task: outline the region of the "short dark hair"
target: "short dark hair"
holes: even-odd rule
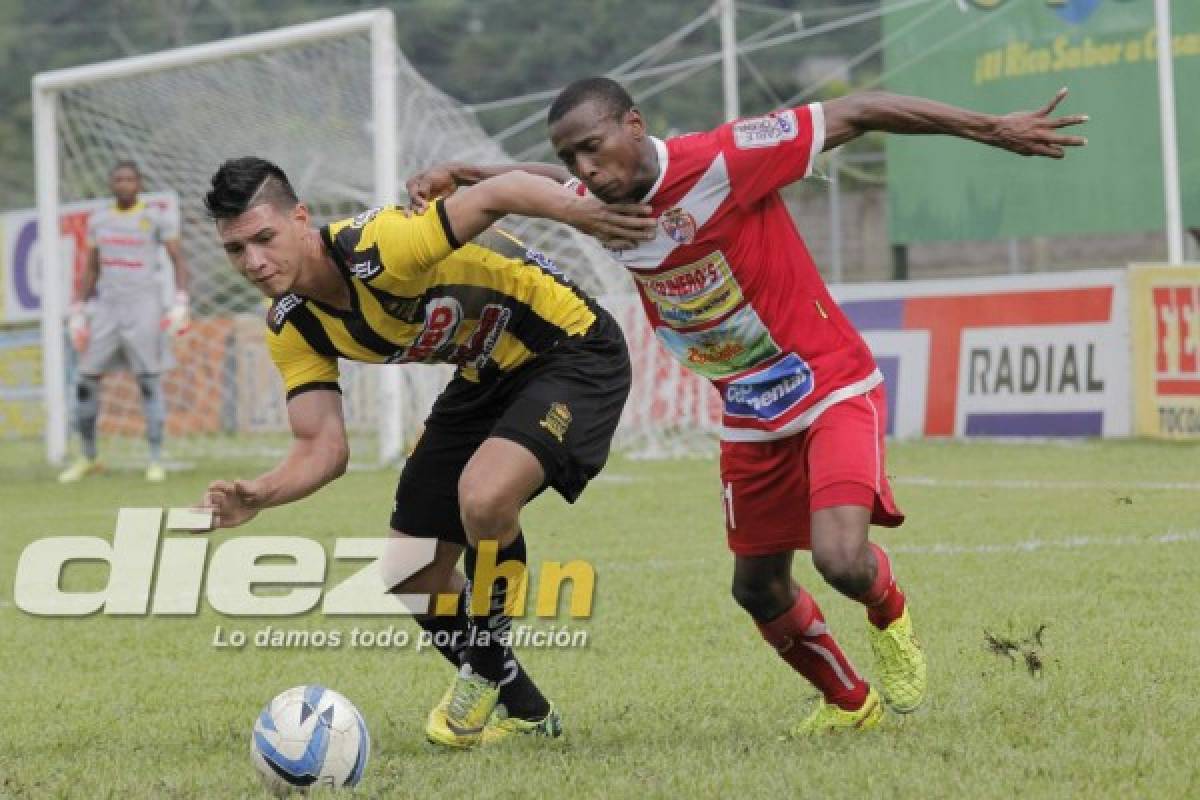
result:
[[[607,106],[614,116],[618,119],[634,106],[633,99],[624,87],[610,78],[598,76],[578,80],[565,87],[554,100],[548,113],[547,125],[552,125],[566,114],[585,102],[594,100]]]
[[[213,219],[234,219],[254,206],[267,203],[282,211],[293,209],[299,201],[286,175],[279,166],[262,158],[252,157],[243,157],[225,161],[211,178],[212,189],[204,197],[205,208]]]
[[[109,172],[110,177],[121,169],[130,169],[140,180],[141,174],[138,164],[134,161],[130,159],[123,159],[116,162],[111,168]]]

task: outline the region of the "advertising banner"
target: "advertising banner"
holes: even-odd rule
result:
[[[1039,437],[1122,436],[1130,433],[1128,293],[1123,269],[1048,274],[834,287],[839,302],[870,345],[885,376],[889,398],[889,433],[896,436],[1035,436]]]
[[[898,243],[1100,233],[1109,234],[1163,230],[1164,218],[1154,8],[1151,0],[964,0],[914,4],[885,0],[884,38],[885,86],[892,92],[922,96],[995,115],[1040,108],[1064,85],[1071,92],[1056,114],[1090,114],[1091,122],[1071,130],[1088,138],[1087,147],[1073,149],[1065,159],[1027,158],[959,139],[937,136],[886,136],[890,237]],[[1200,105],[1191,99],[1200,80],[1200,2],[1171,2],[1178,141],[1185,221],[1200,225]]]
[[[1135,404],[1135,429],[1137,434],[1161,438],[1200,439],[1200,267],[1152,266],[1134,266],[1129,273],[1134,353],[1133,375]]]

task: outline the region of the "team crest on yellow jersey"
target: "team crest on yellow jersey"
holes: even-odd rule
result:
[[[572,418],[572,416],[567,406],[563,403],[555,402],[550,407],[545,417],[538,424],[549,432],[562,444]]]

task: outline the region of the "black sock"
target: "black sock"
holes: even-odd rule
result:
[[[549,704],[520,664],[511,648],[512,618],[504,613],[509,588],[505,579],[498,579],[492,583],[487,616],[481,617],[471,616],[468,644],[464,654],[464,663],[470,665],[472,671],[499,685],[500,693],[499,700],[511,716],[531,720],[544,718],[549,710]],[[496,557],[497,564],[514,560],[526,566],[526,546],[522,532],[508,547],[499,550]],[[475,577],[476,549],[468,548],[465,560],[465,565],[470,587]]]
[[[469,583],[459,595],[455,615],[430,615],[416,618],[417,623],[431,638],[431,643],[456,670],[461,666],[469,632],[470,621],[467,614],[467,604],[469,600]]]

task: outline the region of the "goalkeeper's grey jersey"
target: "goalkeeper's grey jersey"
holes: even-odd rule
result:
[[[178,226],[169,215],[140,201],[129,209],[121,210],[114,203],[90,215],[88,226],[88,245],[97,247],[99,260],[99,273],[96,288],[98,300],[107,303],[154,297],[156,302],[161,294],[161,285],[158,275],[158,254],[161,243],[179,238]]]

